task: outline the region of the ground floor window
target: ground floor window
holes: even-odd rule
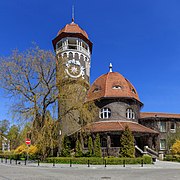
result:
[[[120,147],[120,136],[118,135],[112,135],[111,138],[111,147]]]
[[[101,147],[107,147],[107,139],[105,138],[101,138]]]
[[[160,139],[160,150],[165,150],[166,148],[166,140],[164,139]]]

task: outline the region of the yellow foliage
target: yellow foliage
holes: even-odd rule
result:
[[[21,145],[15,149],[14,153],[17,154],[26,154],[27,153],[31,155],[36,154],[38,150],[36,146],[30,145],[30,147],[26,146],[28,145],[23,144]]]
[[[173,145],[171,149],[172,153],[175,154],[180,154],[180,140],[176,140],[176,141]]]

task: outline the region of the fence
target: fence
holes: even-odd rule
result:
[[[147,160],[143,158],[132,158],[133,161],[130,162],[130,158],[124,159],[112,158],[107,159],[103,158],[100,158],[96,161],[94,160],[98,158],[67,158],[65,163],[60,163],[60,161],[56,160],[59,158],[51,158],[50,160],[44,161],[40,161],[40,159],[34,160],[29,160],[29,161],[25,158],[24,160],[12,159],[12,158],[10,159],[2,157],[0,157],[0,162],[5,164],[16,165],[22,165],[26,166],[27,165],[40,166],[48,163],[48,165],[54,167],[58,164],[65,164],[70,167],[72,167],[77,164],[85,165],[88,167],[90,167],[92,165],[101,165],[105,167],[106,167],[109,165],[121,165],[122,167],[126,167],[126,165],[131,164],[139,164],[142,168],[144,165],[145,164],[149,164],[151,163],[147,163]],[[119,163],[112,163],[112,160],[114,159],[119,160]],[[61,160],[64,159],[66,158],[61,158]],[[136,161],[136,163],[134,159],[138,160]],[[100,162],[101,160],[101,164]]]

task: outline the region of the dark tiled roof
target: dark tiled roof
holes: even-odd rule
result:
[[[62,29],[58,32],[57,36],[64,32],[67,33],[80,33],[86,37],[88,40],[88,35],[87,34],[84,30],[80,28],[78,24],[76,24],[73,22],[69,24],[68,24]]]
[[[135,122],[125,121],[127,122],[123,121],[124,122],[120,121],[97,121],[99,122],[95,122],[88,125],[84,127],[85,129],[90,131],[93,132],[110,132],[114,131],[115,132],[120,131],[124,131],[124,130],[127,125],[132,132],[149,133],[158,134],[158,132],[144,126]]]
[[[141,112],[140,115],[140,119],[155,118],[179,118],[180,120],[180,114],[161,113],[151,112]]]
[[[118,72],[110,72],[108,73],[103,75],[96,79],[95,81],[88,92],[87,97],[87,101],[90,101],[103,98],[115,98],[113,97],[120,98],[133,98],[139,101],[140,101],[138,96],[137,92],[132,84]]]

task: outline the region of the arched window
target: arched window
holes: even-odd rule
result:
[[[129,108],[126,110],[126,118],[129,119],[135,119],[135,112],[134,114],[133,109]]]
[[[73,58],[73,53],[71,51],[69,54],[69,59],[72,60]]]
[[[103,119],[107,119],[110,118],[111,114],[111,110],[108,108],[102,108],[100,111],[99,117]]]

